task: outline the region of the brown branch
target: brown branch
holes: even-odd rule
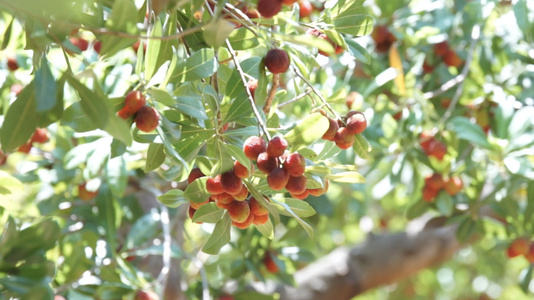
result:
[[[265,103],[263,107],[263,110],[266,115],[268,114],[271,108],[273,100],[275,96],[277,89],[279,85],[279,74],[273,74],[272,82],[271,84],[271,88],[269,92],[268,96]]]

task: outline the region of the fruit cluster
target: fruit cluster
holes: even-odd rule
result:
[[[17,150],[17,151],[25,153],[29,153],[33,145],[33,143],[46,143],[49,139],[49,134],[47,129],[45,128],[37,128],[28,142],[20,146]]]
[[[335,142],[338,147],[342,149],[347,149],[351,147],[354,143],[355,139],[354,135],[362,133],[366,129],[367,125],[367,121],[364,114],[361,112],[355,111],[351,111],[341,120],[336,120],[329,117],[329,128],[322,137],[322,139],[331,141]]]
[[[530,242],[525,238],[519,238],[517,239],[516,239],[511,243],[507,249],[507,256],[510,258],[516,257],[522,255],[531,263],[534,263],[534,242]]]
[[[423,188],[422,195],[424,201],[429,202],[433,201],[437,196],[443,188],[449,195],[453,196],[457,194],[462,190],[463,186],[462,180],[458,177],[450,177],[446,179],[443,179],[442,174],[435,173],[425,178],[425,184]]]
[[[433,156],[439,160],[442,160],[444,156],[447,152],[447,146],[442,142],[436,139],[434,134],[427,132],[422,132],[419,137],[419,143],[425,155],[429,156]]]
[[[160,117],[158,111],[152,107],[146,106],[146,100],[144,95],[139,91],[131,91],[126,95],[123,108],[118,112],[118,116],[125,120],[135,115],[135,119],[136,127],[140,130],[146,132],[150,132],[156,129],[159,123],[159,119]]]
[[[449,45],[447,41],[443,41],[439,43],[434,45],[434,51],[437,56],[441,58],[446,65],[452,67],[460,67],[463,63],[463,61],[458,55]]]
[[[335,43],[324,33],[319,30],[314,28],[311,28],[306,31],[306,34],[322,39],[330,43],[334,49],[335,50],[335,54],[340,54],[343,52],[343,48]],[[330,56],[329,54],[324,52],[320,49],[318,53],[324,56]]]

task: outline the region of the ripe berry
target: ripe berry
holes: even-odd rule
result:
[[[338,130],[335,137],[334,136],[334,141],[339,148],[343,149],[347,149],[351,147],[354,143],[354,135],[350,134],[348,129],[346,127],[342,127],[338,129]]]
[[[278,14],[282,7],[282,1],[280,0],[259,0],[257,4],[257,9],[261,16],[265,18],[271,18],[276,15]]]
[[[285,73],[288,69],[290,64],[290,60],[287,52],[281,49],[272,49],[267,52],[264,61],[265,65],[270,72],[274,74]]]
[[[98,190],[96,191],[88,191],[86,188],[86,187],[85,183],[78,186],[78,195],[80,199],[84,200],[88,200],[92,199],[97,196],[98,192]]]
[[[292,198],[303,200],[307,198],[310,194],[309,190],[307,189],[305,190],[304,191],[304,192],[298,194],[290,193],[291,197],[294,197]]]
[[[242,179],[236,176],[233,170],[231,170],[226,172],[221,175],[221,184],[223,191],[229,194],[234,195],[240,192],[243,184]]]
[[[44,143],[48,141],[49,140],[49,136],[48,131],[46,128],[37,128],[32,136],[31,141],[33,142],[40,143]]]
[[[460,67],[463,63],[463,61],[453,49],[449,50],[443,58],[444,63],[448,66],[451,67]]]
[[[245,229],[249,227],[253,222],[255,217],[252,213],[251,213],[250,212],[246,220],[242,222],[240,222],[232,221],[232,225],[237,228],[241,229]]]
[[[264,139],[260,137],[256,136],[251,136],[245,140],[243,147],[244,154],[251,160],[256,161],[259,154],[266,151],[266,143]]]
[[[151,291],[141,291],[141,290],[136,293],[134,300],[159,300],[159,296],[153,292]]]
[[[82,38],[77,37],[73,37],[68,40],[72,43],[72,44],[82,52],[88,49],[89,43],[88,41]]]
[[[254,100],[255,91],[258,85],[258,80],[254,79],[250,79],[247,83],[247,87],[251,94]]]
[[[95,41],[93,44],[93,48],[97,54],[99,54],[101,49],[101,43],[102,45],[101,41]]]
[[[160,116],[158,112],[155,108],[144,106],[137,112],[135,119],[136,125],[139,130],[146,132],[150,132],[156,129],[158,125]]]
[[[249,192],[246,186],[243,183],[241,190],[237,193],[233,195],[234,199],[238,201],[242,201],[246,200],[249,194]]]
[[[17,150],[19,152],[26,153],[26,154],[30,152],[33,144],[33,142],[31,140],[26,143],[18,147]]]
[[[137,112],[142,108],[144,107],[146,103],[146,99],[144,95],[139,91],[131,91],[126,95],[123,109],[125,109],[133,114]]]
[[[254,215],[253,225],[261,225],[267,223],[269,219],[269,214],[264,214],[266,215]]]
[[[299,0],[284,0],[282,1],[284,5],[291,6],[292,6],[294,2],[295,3]]]
[[[447,148],[445,144],[437,140],[433,140],[430,144],[426,153],[427,155],[436,157],[438,160],[442,160],[444,156],[447,152]]]
[[[252,197],[249,202],[249,204],[251,211],[252,214],[260,216],[261,215],[266,215],[268,214],[268,210],[259,203],[256,199]]]
[[[267,178],[267,181],[270,188],[276,191],[278,191],[284,189],[289,179],[289,175],[284,169],[280,168],[274,168],[269,174]]]
[[[374,27],[374,29],[371,35],[376,45],[376,51],[380,53],[382,53],[388,51],[391,46],[396,40],[395,36],[393,35],[385,25],[379,25]]]
[[[283,155],[284,151],[286,150],[288,146],[288,142],[283,137],[277,136],[270,140],[267,146],[266,151],[267,152],[269,156],[276,157]]]
[[[264,152],[259,155],[257,159],[257,163],[258,169],[262,172],[266,174],[268,174],[273,170],[278,167],[278,161],[276,157],[271,156],[266,153],[268,152]]]
[[[211,195],[210,199],[214,200],[219,203],[229,204],[230,203],[234,200],[232,195],[224,192],[223,193],[215,195]]]
[[[16,71],[19,67],[18,63],[15,57],[10,57],[7,62],[7,66],[10,71]]]
[[[217,175],[213,178],[209,178],[206,182],[206,188],[209,193],[213,195],[215,195],[223,193],[224,191],[222,187],[221,180],[221,175]]]
[[[450,48],[447,41],[442,41],[442,42],[435,44],[433,48],[434,48],[434,53],[435,51],[436,55],[443,57],[446,55]]]
[[[439,190],[437,190],[425,185],[423,189],[422,194],[423,200],[427,202],[431,202],[437,196],[439,192]]]
[[[251,213],[249,203],[245,201],[234,201],[228,205],[228,213],[232,221],[239,223],[245,222]]]
[[[322,137],[322,139],[333,141],[339,128],[339,126],[336,120],[329,118],[328,117],[329,123],[329,127],[328,129]]]
[[[205,176],[199,168],[194,168],[189,175],[187,180],[190,185],[195,179]]]
[[[364,114],[359,112],[355,114],[353,114],[346,120],[347,126],[346,126],[349,133],[349,134],[353,134],[352,135],[361,133],[365,130],[367,126],[367,122]]]
[[[198,209],[205,204],[210,203],[209,198],[207,199],[203,202],[194,202],[190,201],[190,206],[196,210]]]
[[[233,170],[236,176],[243,179],[249,177],[249,170],[238,161],[235,161],[234,165]],[[253,168],[252,164],[251,167],[252,168]]]
[[[453,196],[460,192],[461,191],[463,187],[463,183],[461,179],[458,177],[452,177],[444,183],[444,188],[449,195]]]
[[[296,177],[301,175],[304,174],[305,170],[305,158],[299,153],[293,153],[289,155],[288,155],[284,163],[283,167],[290,176]]]
[[[302,0],[298,3],[299,7],[299,14],[300,18],[303,18],[308,17],[312,14],[313,10],[313,7],[311,3],[307,0]]]
[[[279,269],[278,267],[271,256],[272,254],[269,252],[267,252],[265,256],[263,261],[266,268],[269,272],[274,274],[277,273],[278,273]]]
[[[291,194],[301,194],[306,190],[307,178],[303,175],[296,177],[291,176],[288,181],[285,188]]]
[[[433,134],[429,132],[425,131],[419,135],[419,143],[422,149],[425,153],[427,152],[431,143],[433,142],[434,138]]]
[[[432,189],[436,190],[440,190],[444,186],[444,182],[442,177],[440,174],[436,173],[432,174],[432,175],[425,178],[425,186],[429,186]]]
[[[507,253],[508,257],[512,258],[520,255],[524,255],[528,253],[529,251],[529,241],[524,238],[520,238],[515,240],[510,244],[510,245],[507,250]]]

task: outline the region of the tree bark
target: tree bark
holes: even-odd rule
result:
[[[434,266],[448,259],[463,246],[455,237],[457,226],[451,225],[437,228],[426,228],[414,234],[404,233],[377,235],[370,235],[365,242],[352,248],[340,247],[314,263],[295,273],[296,287],[258,283],[253,284],[253,289],[259,292],[268,294],[279,293],[281,300],[334,300],[350,299],[359,294],[382,285],[391,284],[408,277],[423,269]]]

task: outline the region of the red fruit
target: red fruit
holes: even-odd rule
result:
[[[252,213],[251,213],[250,212],[246,220],[242,222],[238,222],[232,221],[232,225],[237,228],[241,229],[245,229],[249,227],[253,222],[255,217]]]
[[[334,136],[334,141],[339,148],[343,149],[347,149],[351,147],[354,143],[354,135],[349,133],[349,131],[346,127],[342,127],[338,129],[338,130],[335,137]]]
[[[238,161],[237,160],[234,164],[233,170],[236,176],[243,179],[249,177],[249,170]]]
[[[534,263],[534,243],[531,243],[529,247],[528,252],[524,254],[525,258],[527,259],[529,263]]]
[[[211,197],[210,198],[218,202],[225,203],[223,204],[228,204],[232,202],[234,200],[232,195],[224,192],[223,193],[215,195],[211,195]]]
[[[303,175],[296,177],[291,176],[288,181],[285,188],[291,194],[301,194],[306,190],[307,178]]]
[[[69,39],[72,44],[83,52],[84,51],[88,49],[89,43],[88,41],[82,38],[77,37],[73,37]]]
[[[267,53],[264,60],[265,65],[270,72],[274,74],[285,73],[288,69],[290,64],[290,60],[287,52],[281,49],[270,49]]]
[[[425,185],[423,189],[422,194],[423,200],[427,202],[431,202],[437,196],[439,192],[439,190],[437,190]]]
[[[206,199],[206,201],[198,203],[199,202],[194,202],[190,201],[190,207],[191,207],[196,210],[198,209],[205,204],[210,203],[209,199],[210,198]]]
[[[11,92],[14,93],[15,96],[18,96],[22,90],[23,88],[23,87],[20,83],[16,83],[12,85],[10,89]]]
[[[158,112],[155,108],[144,106],[137,112],[135,119],[136,125],[139,130],[146,132],[150,132],[156,129],[159,123],[159,119],[160,117]]]
[[[428,62],[426,59],[423,63],[422,67],[423,71],[423,73],[428,74],[433,72],[434,71],[434,67],[429,63]]]
[[[275,157],[282,156],[284,152],[287,148],[288,147],[288,143],[284,138],[280,136],[276,136],[269,141],[266,150],[269,156]]]
[[[151,291],[143,291],[141,290],[136,293],[134,300],[159,300],[159,296],[153,292]]]
[[[95,41],[93,45],[93,49],[99,54],[101,49],[101,41]]]
[[[312,14],[313,10],[313,7],[311,3],[307,0],[303,0],[298,3],[299,7],[299,12],[300,18],[303,18],[308,17]]]
[[[282,1],[280,0],[259,0],[257,4],[257,9],[261,16],[265,18],[271,18],[276,15],[278,14],[282,7]]]
[[[322,195],[326,193],[326,190],[323,188],[316,188],[314,189],[307,189],[307,191],[308,191],[310,195],[315,196],[317,197]]]
[[[8,155],[6,154],[1,150],[0,151],[0,166],[4,165],[6,163]]]
[[[55,295],[54,298],[54,300],[66,300],[63,296],[59,295]]]
[[[444,183],[444,188],[449,195],[453,196],[460,192],[461,191],[463,187],[463,183],[461,179],[458,177],[452,177]]]
[[[259,154],[266,151],[266,143],[264,139],[260,137],[256,136],[251,136],[245,140],[243,147],[244,154],[251,160],[256,161]]]
[[[78,195],[80,199],[85,200],[90,200],[94,198],[98,195],[98,190],[96,191],[88,191],[86,188],[86,184],[84,183],[78,186]]]
[[[205,176],[199,168],[194,168],[189,175],[187,180],[190,185],[194,180],[196,180],[198,178],[203,177]]]
[[[221,175],[221,186],[224,192],[228,193],[229,194],[234,195],[240,192],[242,188],[243,184],[242,179],[236,176],[233,170],[231,170],[226,172]]]
[[[217,201],[216,204],[216,206],[222,209],[228,209],[229,206],[230,205],[222,202]]]
[[[234,202],[230,203],[227,210],[230,217],[234,222],[241,223],[245,222],[249,217],[250,213],[251,215],[249,203],[245,201],[232,201]]]
[[[433,140],[435,141],[431,142],[428,148],[427,155],[436,157],[439,160],[443,159],[444,156],[447,152],[447,148],[445,144],[437,140]]]
[[[207,190],[210,194],[215,195],[223,193],[224,191],[222,187],[221,180],[221,175],[218,175],[213,178],[209,178],[206,182],[206,188]]]
[[[267,223],[269,219],[269,214],[264,214],[266,215],[254,215],[253,225],[261,225]]]
[[[447,41],[443,41],[434,45],[434,52],[439,56],[444,57],[450,49]]]
[[[394,36],[385,25],[376,25],[371,35],[373,39],[375,42],[376,51],[380,53],[382,53],[388,51],[391,46],[396,40]]]
[[[300,176],[305,173],[305,158],[299,153],[293,153],[288,155],[284,163],[283,167],[286,172],[291,176],[295,177]]]
[[[444,63],[448,66],[453,67],[460,67],[463,63],[463,61],[457,54],[454,50],[449,50],[443,58]]]
[[[338,45],[336,45],[335,48],[335,54],[338,55],[342,53],[343,53],[344,50],[343,47],[342,47]]]
[[[283,0],[282,3],[285,5],[290,6],[294,5],[292,4],[295,3],[299,0]]]
[[[131,91],[126,95],[123,109],[125,109],[132,113],[132,115],[137,112],[142,108],[144,107],[146,103],[146,99],[144,95],[139,91]]]
[[[444,183],[443,179],[441,175],[437,173],[432,174],[432,175],[425,178],[425,186],[429,186],[431,189],[438,190],[442,189],[444,185]]]
[[[529,252],[530,246],[528,241],[524,238],[521,238],[514,240],[510,245],[507,250],[507,253],[508,257],[512,258],[521,255],[525,255],[529,254]]]
[[[263,261],[266,268],[270,273],[278,273],[279,269],[278,267],[271,256],[272,255],[270,252],[266,252],[266,254]]]
[[[126,120],[133,116],[135,114],[128,109],[129,108],[123,107],[117,114],[119,117],[125,120]]]
[[[7,62],[7,66],[10,71],[16,71],[19,67],[18,63],[15,57],[10,57]]]
[[[269,156],[266,152],[262,152],[257,158],[257,166],[260,171],[266,174],[268,174],[275,169],[278,168],[278,161],[276,157]]]
[[[419,143],[421,147],[425,153],[428,151],[430,145],[434,140],[434,136],[432,133],[428,132],[424,131],[426,132],[422,132],[419,137]]]
[[[365,130],[367,126],[367,122],[364,114],[360,112],[354,114],[347,118],[346,124],[347,123],[346,127],[348,131],[348,133],[352,135],[361,133]]]
[[[255,198],[251,197],[249,204],[251,211],[252,214],[259,216],[268,214],[268,210],[259,203]]]
[[[329,127],[328,129],[322,137],[322,139],[333,141],[339,128],[339,126],[336,120],[329,118],[328,117],[329,123]]]
[[[289,179],[289,175],[284,169],[280,168],[276,168],[271,171],[267,177],[267,181],[269,186],[272,190],[279,191],[285,188]]]
[[[258,80],[254,79],[250,79],[247,83],[247,87],[251,94],[254,100],[255,91],[258,85]]]
[[[32,136],[31,140],[32,142],[41,143],[45,143],[49,140],[49,136],[48,131],[46,128],[37,128]]]
[[[304,200],[305,199],[310,195],[310,193],[308,189],[305,190],[305,191],[299,194],[290,193],[291,197],[292,197],[296,199]]]
[[[241,189],[238,193],[233,195],[234,199],[238,201],[242,201],[246,200],[249,194],[249,192],[246,186],[243,184]]]
[[[27,142],[27,143],[20,146],[17,149],[18,152],[26,153],[26,154],[30,152],[33,144],[31,140]]]

